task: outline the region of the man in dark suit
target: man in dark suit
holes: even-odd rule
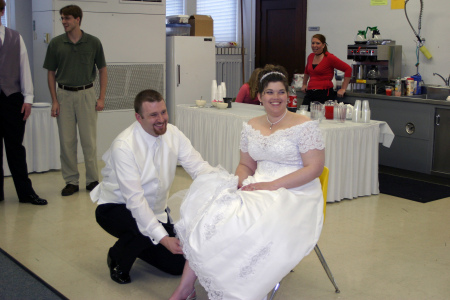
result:
[[[20,203],[30,203],[36,205],[46,205],[47,201],[39,197],[33,189],[31,181],[28,177],[28,173],[26,161],[26,151],[22,144],[25,130],[25,123],[31,112],[31,108],[34,96],[33,93],[33,87],[27,52],[25,45],[22,38],[18,32],[10,29],[3,26],[0,18],[0,153],[2,157],[0,165],[2,176],[0,183],[0,201],[4,200],[3,146],[4,141],[8,164],[11,172],[18,197]],[[0,17],[4,15],[6,4],[4,0],[0,0]]]

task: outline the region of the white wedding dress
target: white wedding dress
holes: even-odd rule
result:
[[[218,173],[202,175],[195,179],[182,203],[180,211],[181,218],[175,225],[177,234],[181,241],[185,255],[196,274],[200,283],[208,293],[208,298],[216,300],[223,299],[260,300],[313,249],[320,236],[323,220],[323,198],[319,178],[293,189],[246,191],[237,190],[238,178],[221,169]],[[257,169],[254,175],[244,180],[244,185],[251,183],[271,181],[304,167],[300,154],[313,149],[324,149],[324,144],[317,121],[310,121],[284,130],[279,130],[268,136],[264,136],[245,122],[241,138],[241,150],[248,153],[257,163]]]

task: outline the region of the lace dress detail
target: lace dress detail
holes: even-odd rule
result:
[[[237,189],[238,178],[222,169],[215,173],[202,175],[197,177],[186,194],[180,209],[181,219],[174,226],[182,245],[184,253],[200,283],[207,292],[210,300],[260,300],[313,249],[320,235],[323,219],[323,199],[319,179],[293,189],[242,191]],[[257,163],[257,169],[254,175],[247,178],[243,184],[274,180],[303,167],[301,155],[313,149],[324,149],[324,142],[317,122],[310,121],[284,130],[279,130],[268,136],[263,136],[259,131],[244,122],[240,147],[242,151],[247,152]]]
[[[271,249],[273,242],[270,242],[270,243],[259,250],[255,255],[251,257],[247,264],[240,269],[239,276],[241,278],[244,280],[249,278],[250,277],[255,274],[256,268],[257,268],[259,264],[263,263],[266,258],[269,257]]]
[[[310,121],[285,129],[279,130],[268,136],[262,135],[259,130],[254,129],[252,126],[245,122],[243,124],[243,129],[241,135],[240,149],[244,152],[248,152],[255,161],[268,160],[275,162],[282,162],[291,161],[294,163],[299,162],[298,153],[305,153],[310,150],[317,149],[321,150],[325,148],[325,144],[320,130],[318,126],[318,121]],[[297,148],[298,152],[294,150]]]

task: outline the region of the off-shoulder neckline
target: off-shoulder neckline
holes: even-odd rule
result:
[[[310,120],[284,129],[280,129],[275,131],[269,135],[263,135],[259,129],[256,129],[251,125],[247,122],[245,122],[243,123],[250,127],[250,129],[262,136],[265,137],[269,137],[274,135],[280,132],[280,133],[284,133],[285,131],[289,131],[294,129],[298,127],[302,127],[306,124],[308,124],[312,122],[314,123],[318,123],[318,121],[316,120]]]

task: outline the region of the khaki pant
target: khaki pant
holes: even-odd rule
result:
[[[97,132],[97,112],[95,108],[97,100],[94,87],[89,89],[77,91],[69,91],[61,89],[57,89],[57,97],[60,107],[60,112],[57,121],[59,130],[60,146],[60,153],[62,176],[67,184],[79,185],[79,174],[77,166],[77,146],[78,142],[77,135],[77,125],[86,168],[86,185],[92,182],[99,180],[98,172],[96,136]]]

